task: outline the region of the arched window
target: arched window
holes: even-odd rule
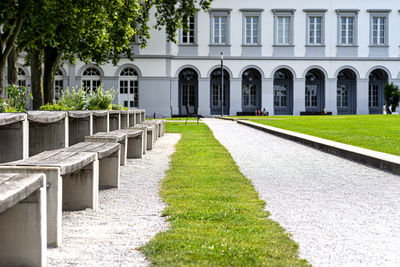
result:
[[[27,79],[25,71],[21,68],[18,68],[18,78],[17,76],[18,82],[18,86],[26,86],[27,84]]]
[[[92,67],[88,67],[83,73],[82,84],[83,87],[87,92],[96,91],[96,90],[101,84],[101,75],[98,69]]]
[[[61,93],[63,89],[64,83],[64,79],[63,74],[61,70],[58,70],[55,75],[54,80],[54,81],[55,99],[57,100],[61,97]]]
[[[229,114],[230,103],[229,99],[230,95],[230,76],[228,72],[224,69],[223,74],[224,83],[223,90],[221,90],[222,86],[222,72],[220,67],[212,72],[210,82],[210,89],[211,101],[210,105],[211,109],[211,115],[221,114],[222,110],[221,110],[223,106],[224,108],[223,114]]]
[[[119,103],[125,107],[133,108],[137,108],[138,106],[138,86],[139,88],[138,76],[137,71],[133,68],[130,67],[123,69],[120,74],[120,78]]]

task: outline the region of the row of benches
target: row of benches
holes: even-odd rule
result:
[[[1,164],[0,172],[0,265],[46,266],[46,246],[55,247],[61,245],[62,221],[62,210],[78,210],[89,208],[96,210],[98,206],[98,196],[99,188],[119,188],[120,165],[126,165],[126,158],[139,158],[148,150],[152,149],[154,142],[165,133],[165,121],[146,121],[133,127],[106,132],[101,132],[85,137],[83,142],[61,149],[45,151],[29,158]]]
[[[84,137],[99,132],[106,132],[133,126],[145,120],[145,110],[113,111],[100,110],[102,111],[30,111],[26,113],[0,113],[0,154],[0,163],[26,158],[37,154],[44,151],[62,148],[84,141]]]

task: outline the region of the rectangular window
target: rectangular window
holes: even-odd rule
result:
[[[386,43],[385,40],[386,17],[373,17],[372,20],[372,44],[375,45],[383,45]]]
[[[283,45],[287,45],[290,44],[290,37],[291,31],[290,33],[291,27],[290,22],[291,24],[291,18],[287,16],[278,16],[277,19],[277,44]]]
[[[182,38],[181,43],[184,44],[194,44],[195,42],[195,18],[194,16],[190,16],[188,20],[188,25],[189,29],[187,30],[182,30]]]
[[[340,24],[341,31],[340,36],[341,44],[344,45],[352,45],[355,43],[354,40],[354,26],[355,18],[353,17],[341,17],[341,26]]]
[[[258,44],[258,39],[259,17],[257,16],[246,16],[245,19],[245,35],[246,35],[245,39],[245,43],[248,44]]]
[[[308,18],[309,24],[309,44],[322,44],[322,17],[316,16],[311,16]]]
[[[227,17],[225,16],[215,16],[213,19],[213,43],[216,44],[226,44],[227,42]]]

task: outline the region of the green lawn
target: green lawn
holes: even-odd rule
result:
[[[212,133],[206,125],[202,124],[197,126],[194,122],[185,127],[183,123],[172,123],[167,124],[167,132],[182,133],[182,138],[177,145],[176,150],[172,157],[171,167],[162,183],[160,194],[162,198],[169,206],[164,212],[171,224],[171,230],[159,234],[148,244],[140,248],[155,265],[172,266],[305,266],[307,262],[298,258],[298,246],[289,236],[279,224],[268,218],[269,213],[264,211],[265,204],[259,197],[250,181],[242,175],[228,151],[213,137]]]
[[[255,122],[294,131],[348,144],[396,155],[400,155],[400,115],[356,115],[352,116],[288,116],[266,117],[241,117]]]

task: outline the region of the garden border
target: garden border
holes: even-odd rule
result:
[[[300,143],[318,150],[360,163],[366,165],[384,170],[395,174],[400,175],[400,157],[398,156],[363,148],[345,144],[309,135],[295,132],[278,128],[257,123],[243,120],[224,118],[229,120],[236,121],[240,124],[271,134],[293,141]]]

